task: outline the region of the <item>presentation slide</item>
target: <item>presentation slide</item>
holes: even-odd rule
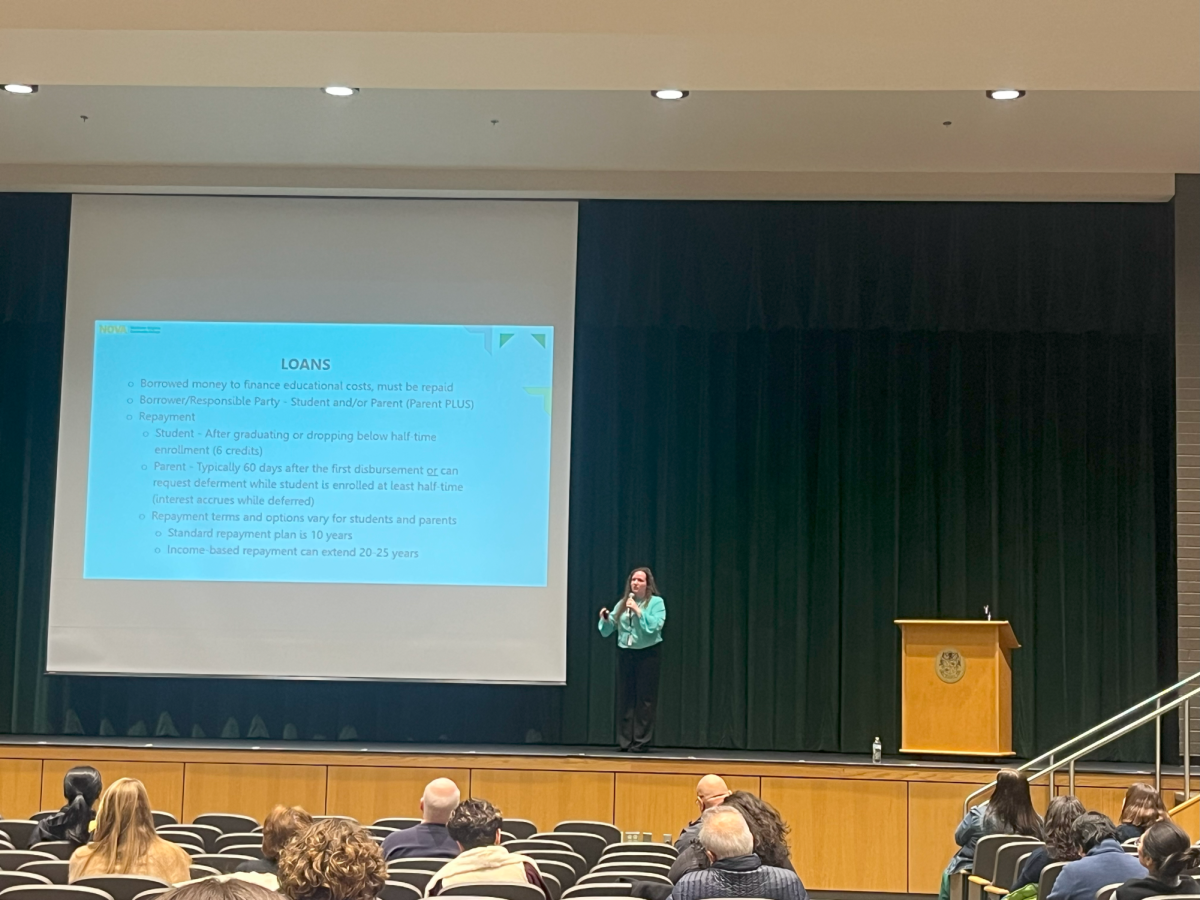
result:
[[[84,577],[125,579],[546,586],[553,333],[552,327],[158,322],[96,322]]]
[[[51,673],[563,684],[566,677],[567,553],[577,205],[571,202],[81,195],[73,197],[46,668]]]

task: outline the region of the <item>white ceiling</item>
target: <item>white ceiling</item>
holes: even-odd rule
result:
[[[779,172],[1168,173],[1200,171],[1200,104],[1196,92],[1033,91],[1017,102],[990,101],[981,91],[852,91],[696,92],[677,104],[657,101],[646,91],[518,91],[366,90],[350,100],[331,99],[316,89],[269,88],[45,86],[33,96],[0,95],[0,164],[291,166],[577,170],[637,172]]]

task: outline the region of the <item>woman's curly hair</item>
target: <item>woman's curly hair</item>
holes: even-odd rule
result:
[[[280,854],[278,863],[279,891],[292,900],[373,900],[385,883],[387,875],[386,865],[380,848],[368,833],[359,826],[344,819],[325,819],[307,827],[287,843]]]
[[[723,801],[723,805],[733,806],[741,813],[746,821],[753,838],[755,854],[759,856],[764,865],[779,867],[790,867],[790,857],[786,839],[790,829],[775,808],[752,793],[738,790],[733,792]]]

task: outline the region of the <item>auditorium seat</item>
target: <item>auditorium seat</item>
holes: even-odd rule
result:
[[[573,851],[550,850],[538,848],[533,848],[522,853],[539,862],[544,859],[561,861],[569,865],[574,869],[577,879],[586,874],[589,868],[585,859]]]
[[[6,819],[0,821],[0,832],[16,849],[23,849],[27,847],[31,836],[38,823],[32,820]]]
[[[222,873],[215,868],[209,866],[193,864],[189,868],[189,875],[192,880],[222,875]]]
[[[48,853],[61,860],[69,860],[76,846],[68,841],[46,841],[40,842],[29,848],[35,851]]]
[[[564,862],[547,859],[541,859],[535,861],[542,874],[553,874],[562,886],[564,890],[574,885],[578,878],[573,867]]]
[[[588,871],[591,874],[612,871],[647,872],[665,874],[670,871],[670,865],[664,862],[655,861],[649,862],[632,862],[622,858],[608,862],[602,862]]]
[[[378,840],[386,839],[390,834],[395,833],[398,829],[392,827],[375,825],[370,825],[366,826],[362,826],[367,833]]]
[[[633,886],[631,882],[596,882],[588,884],[575,886],[565,891],[561,900],[572,900],[579,897],[594,898],[624,898],[630,895]]]
[[[233,855],[258,859],[263,859],[264,855],[261,843],[244,845],[238,844],[229,846],[219,851],[219,855]]]
[[[11,887],[27,885],[48,885],[53,882],[44,876],[36,873],[23,871],[0,871],[0,892]]]
[[[1044,846],[1043,842],[1033,839],[1011,841],[1002,846],[996,855],[990,882],[984,889],[985,893],[995,896],[1005,896],[1016,881],[1020,860],[1028,856],[1035,850]]]
[[[399,866],[405,860],[397,860],[389,864],[387,875],[387,880],[411,885],[423,894],[426,887],[433,876],[434,871],[401,867],[392,868],[393,865]]]
[[[410,884],[396,881],[388,880],[381,889],[377,895],[378,900],[418,900],[423,896],[423,892]]]
[[[1114,900],[1116,891],[1121,885],[1121,883],[1114,883],[1103,887],[1096,892],[1096,900]]]
[[[600,858],[599,865],[612,862],[653,863],[664,865],[669,868],[674,861],[676,856],[650,852],[642,852],[634,850],[629,850],[611,854],[606,853]]]
[[[0,870],[17,870],[22,864],[40,860],[57,861],[57,858],[50,854],[39,851],[19,850],[2,850],[0,854]]]
[[[542,837],[537,837],[526,839],[518,839],[502,843],[510,852],[527,853],[532,850],[551,850],[572,852],[574,848],[568,843],[564,841]]]
[[[443,887],[438,896],[456,896],[497,898],[497,900],[546,900],[541,889],[533,885],[519,882],[472,882]]]
[[[184,825],[167,825],[156,830],[162,838],[178,843],[198,843],[208,852],[215,852],[216,839],[222,834],[221,830],[211,825],[196,824]],[[197,840],[191,841],[179,841],[169,835],[186,834]]]
[[[1055,882],[1062,870],[1069,863],[1065,862],[1058,862],[1050,863],[1044,867],[1040,876],[1038,884],[1038,897],[1043,898],[1048,898]]]
[[[635,881],[643,881],[671,885],[672,883],[666,874],[661,874],[653,872],[641,872],[634,870],[607,870],[591,873],[579,879],[578,885],[601,883],[613,883],[623,881],[627,881],[631,883]]]
[[[501,825],[502,832],[507,832],[513,835],[517,839],[526,839],[538,832],[537,826],[529,820],[504,818]]]
[[[6,838],[0,837],[0,850],[11,850],[16,849]]]
[[[217,869],[220,874],[231,874],[242,862],[255,861],[255,857],[238,854],[215,854],[209,853],[192,857],[192,863]]]
[[[53,884],[67,884],[69,879],[69,860],[40,860],[27,863],[20,866],[17,871],[35,874],[46,879]]]
[[[221,833],[250,832],[261,824],[253,818],[239,814],[223,813],[207,813],[195,817],[193,824],[210,826],[215,828]]]
[[[39,884],[15,886],[4,890],[0,893],[6,900],[115,900],[110,895],[103,891],[92,888],[75,885],[43,885]]]
[[[431,858],[413,857],[392,861],[396,866],[411,869],[427,870],[431,872],[436,872],[450,861],[446,858]]]
[[[373,824],[375,826],[384,827],[396,830],[401,830],[415,826],[422,821],[418,818],[396,817],[389,817],[376,820]]]
[[[154,810],[152,812],[153,821],[156,828],[163,826],[173,825],[178,824],[178,819],[172,814],[166,811]]]
[[[241,832],[236,832],[232,833],[226,833],[217,837],[215,844],[215,848],[216,852],[222,852],[225,848],[237,845],[256,845],[261,847],[263,838],[261,833]]]
[[[621,843],[611,844],[607,847],[602,855],[602,859],[620,854],[635,853],[655,854],[667,857],[672,861],[679,855],[675,847],[669,844],[663,844],[648,842],[623,842]]]
[[[154,900],[171,888],[153,888],[144,891],[135,896],[132,900]]]
[[[569,820],[558,823],[554,828],[554,832],[579,832],[595,834],[604,839],[607,846],[619,843],[622,839],[622,833],[618,827],[610,823],[597,821],[581,820]]]
[[[134,875],[107,875],[81,878],[75,882],[74,886],[94,888],[107,894],[115,900],[132,900],[145,891],[153,889],[169,889],[170,885],[166,882],[156,878]]]
[[[577,832],[556,831],[548,833],[537,833],[529,840],[540,840],[565,842],[573,850],[584,858],[588,865],[589,869],[598,863],[607,844],[606,839],[596,834],[588,832]]]
[[[560,900],[563,890],[562,884],[556,876],[549,872],[543,871],[540,873],[550,895],[550,900]]]

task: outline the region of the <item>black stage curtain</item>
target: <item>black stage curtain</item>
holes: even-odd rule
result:
[[[1026,647],[1015,654],[1015,741],[1018,754],[1035,753],[1175,680],[1173,242],[1169,204],[1037,204],[588,202],[581,205],[572,454],[567,688],[48,677],[40,674],[50,539],[68,201],[61,197],[9,196],[0,204],[0,282],[5,288],[0,436],[0,608],[4,623],[0,698],[10,732],[455,742],[608,744],[613,741],[614,647],[595,633],[595,610],[613,601],[633,564],[651,564],[668,605],[658,744],[680,747],[867,752],[875,734],[893,751],[899,734],[897,617],[1007,617]],[[1154,746],[1149,732],[1113,749],[1112,758],[1148,759]]]

